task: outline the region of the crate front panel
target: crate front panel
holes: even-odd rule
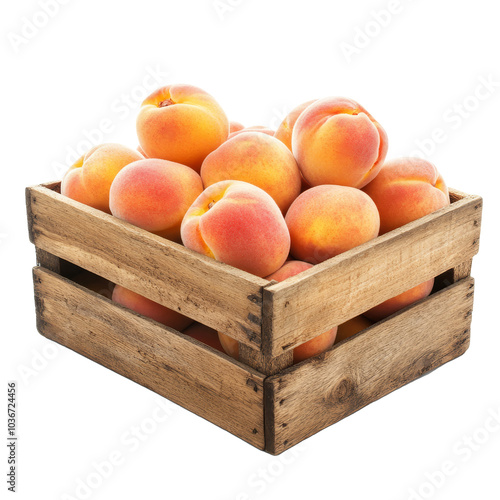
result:
[[[268,347],[270,355],[276,356],[310,339],[316,335],[361,314],[374,306],[469,260],[478,252],[481,219],[482,201],[480,197],[451,190],[452,203],[446,207],[333,258],[283,282],[264,288],[264,297],[271,305],[269,313],[272,330]]]
[[[355,412],[374,401],[464,353],[469,346],[471,317],[473,300],[473,278],[465,278],[344,341],[325,353],[286,370],[265,380],[267,449],[270,453],[278,454],[317,432]]]
[[[146,387],[225,429],[260,449],[264,449],[263,375],[194,340],[135,313],[69,280],[41,267],[33,268],[37,314],[37,325],[41,334]]]
[[[27,202],[30,237],[37,247],[112,281],[227,334],[246,345],[258,350],[261,345],[262,306],[262,290],[269,282],[191,251],[177,244],[126,223],[110,215],[72,200],[58,193],[59,183],[27,189]]]

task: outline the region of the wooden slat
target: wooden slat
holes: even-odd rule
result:
[[[280,453],[324,428],[342,419],[374,401],[464,353],[469,346],[471,316],[473,300],[473,278],[466,278],[407,308],[340,343],[325,353],[265,379],[266,430],[266,450],[274,454]]]
[[[240,361],[266,375],[272,375],[279,372],[293,364],[293,351],[291,350],[282,353],[277,356],[272,355],[268,347],[272,341],[271,334],[273,330],[272,323],[272,296],[265,291],[268,287],[273,285],[278,282],[272,279],[267,286],[263,288],[262,317],[262,348],[258,350],[242,344],[239,345],[239,357]]]
[[[263,385],[263,375],[188,337],[132,312],[85,288],[40,267],[36,267],[33,272],[34,276],[38,329],[45,336],[152,390],[236,435],[260,449],[264,448]]]
[[[469,260],[478,252],[482,202],[481,197],[469,195],[460,198],[456,191],[452,191],[457,201],[446,207],[333,258],[285,281],[266,288],[265,293],[272,295],[272,331],[268,354],[275,356],[304,342],[317,335],[362,313],[376,305]]]
[[[261,344],[262,298],[262,288],[268,281],[215,261],[167,240],[124,222],[112,216],[72,200],[57,193],[58,184],[52,184],[51,189],[41,186],[27,189],[28,222],[32,241],[39,248],[123,286],[225,333],[242,343],[258,349]]]

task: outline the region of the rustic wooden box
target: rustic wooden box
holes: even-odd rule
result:
[[[205,418],[260,449],[276,455],[383,396],[464,353],[469,344],[474,285],[470,273],[472,257],[478,252],[482,198],[451,190],[451,205],[329,260],[283,282],[269,282],[206,257],[61,195],[59,182],[26,188],[30,239],[36,245],[38,266],[33,269],[38,330],[41,334],[129,378]],[[72,274],[81,267],[225,333],[240,342],[240,362],[174,330],[135,313],[71,281]],[[337,345],[325,353],[291,367],[293,347],[432,277],[437,277],[433,294]]]

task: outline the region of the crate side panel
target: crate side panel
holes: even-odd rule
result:
[[[264,376],[188,338],[153,321],[136,314],[70,281],[37,266],[34,270],[35,294],[38,328],[43,335],[148,388],[225,429],[260,449],[264,448],[263,411],[263,384]]]
[[[266,410],[267,450],[272,453],[280,453],[297,443],[443,364],[463,354],[469,346],[471,317],[473,298],[473,278],[466,278],[380,322],[351,338],[344,341],[322,355],[308,360],[277,375],[267,378],[265,382]]]
[[[270,348],[273,355],[277,355],[306,341],[318,334],[346,321],[380,303],[471,259],[478,252],[482,202],[480,197],[470,196],[459,200],[447,207],[357,247],[298,275],[268,288],[267,292],[272,294],[273,329]]]
[[[239,341],[254,348],[259,348],[261,344],[262,300],[262,287],[269,282],[190,251],[183,247],[121,221],[109,215],[76,202],[44,187],[28,188],[28,201],[32,239],[37,247],[123,286],[225,333]]]

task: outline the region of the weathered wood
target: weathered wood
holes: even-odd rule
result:
[[[251,367],[266,375],[272,375],[279,372],[293,364],[293,351],[291,350],[284,352],[277,356],[270,355],[270,349],[266,347],[271,344],[272,320],[272,295],[266,292],[267,288],[277,283],[277,281],[273,280],[263,288],[262,317],[262,342],[261,349],[257,350],[242,344],[239,345],[239,358],[242,362]]]
[[[32,242],[39,248],[123,286],[227,334],[246,345],[256,348],[261,346],[262,300],[262,289],[269,281],[254,276],[196,253],[179,245],[129,224],[107,214],[72,200],[46,187],[40,186],[27,189],[28,218]]]
[[[38,327],[41,334],[152,390],[236,435],[260,449],[264,449],[263,384],[263,375],[184,335],[118,305],[101,296],[51,272],[40,267],[33,269],[37,309]]]
[[[275,356],[312,338],[317,334],[344,322],[376,305],[471,259],[478,252],[482,201],[480,197],[467,195],[459,199],[457,194],[457,201],[446,207],[326,261],[285,281],[266,288],[265,293],[272,294],[272,328],[270,344],[263,345],[264,353]]]
[[[473,300],[473,278],[466,278],[349,338],[318,357],[307,360],[265,380],[266,450],[274,454],[280,453],[324,428],[342,419],[374,401],[464,353],[469,346],[471,316]]]
[[[239,358],[241,362],[255,369],[261,373],[267,375],[273,375],[292,365],[293,361],[293,351],[291,350],[285,352],[279,356],[275,357],[270,357],[265,355],[259,350],[253,349],[240,343],[239,355],[240,354]]]
[[[472,261],[472,259],[467,260],[469,261],[464,262],[458,266],[456,266],[453,270],[453,283],[457,282],[458,281],[471,275]]]

